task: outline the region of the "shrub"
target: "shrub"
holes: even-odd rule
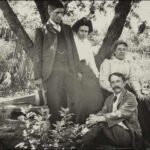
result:
[[[23,141],[16,145],[16,148],[27,149],[35,150],[36,149],[45,149],[43,150],[50,149],[60,150],[65,149],[76,149],[77,143],[77,139],[81,134],[81,132],[85,125],[81,125],[75,124],[71,121],[72,119],[72,114],[69,113],[69,109],[61,108],[60,114],[62,118],[61,120],[56,122],[56,124],[50,124],[49,119],[50,115],[45,111],[47,110],[42,109],[41,113],[38,114],[33,112],[29,112],[22,109],[23,115],[18,118],[21,122],[22,133]]]

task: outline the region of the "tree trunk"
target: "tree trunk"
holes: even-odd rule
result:
[[[32,41],[24,29],[17,17],[16,14],[15,14],[7,1],[7,0],[3,1],[0,1],[0,7],[3,12],[5,18],[6,18],[11,29],[16,35],[17,36],[19,41],[22,45],[24,49],[28,56],[32,59],[33,55],[33,51],[32,50],[33,46],[33,42]]]
[[[106,35],[103,41],[103,43],[100,49],[99,50],[98,54],[96,56],[96,63],[98,68],[99,68],[104,59],[112,54],[111,49],[112,44],[119,38],[122,32],[127,16],[131,8],[131,4],[132,0],[126,0],[128,1],[120,0],[119,1],[119,2],[115,8],[115,14],[113,19],[109,27]]]
[[[48,1],[42,1],[34,0],[40,15],[42,23],[45,24],[47,21],[49,17],[48,10],[48,3],[47,5]]]

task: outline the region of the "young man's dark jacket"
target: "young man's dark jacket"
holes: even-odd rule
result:
[[[57,34],[55,30],[52,26],[53,25],[49,24],[42,28],[37,28],[36,31],[34,45],[34,60],[33,58],[34,67],[35,79],[37,79],[42,78],[44,82],[45,81],[49,78],[52,72],[53,66],[55,59],[56,52],[57,48]],[[71,29],[72,28],[68,25],[61,23],[61,29],[64,34],[65,39],[67,46],[67,52],[69,60],[69,67],[71,72],[76,73],[76,67],[79,60],[75,46],[73,39],[73,35]]]

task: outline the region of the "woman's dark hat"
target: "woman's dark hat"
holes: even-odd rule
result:
[[[82,26],[88,26],[89,28],[89,32],[90,34],[93,30],[93,28],[91,20],[88,20],[88,19],[84,17],[80,19],[73,24],[72,29],[74,32],[78,32],[79,27]]]

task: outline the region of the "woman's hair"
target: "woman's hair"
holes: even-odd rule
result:
[[[113,53],[116,49],[118,45],[126,45],[124,46],[128,47],[128,45],[125,41],[121,40],[119,40],[115,42],[114,43],[111,48],[111,50]]]
[[[73,24],[72,29],[73,31],[77,33],[79,29],[80,26],[88,26],[89,28],[89,32],[87,33],[91,33],[93,30],[93,28],[91,20],[88,20],[88,19],[84,17],[80,19]]]

